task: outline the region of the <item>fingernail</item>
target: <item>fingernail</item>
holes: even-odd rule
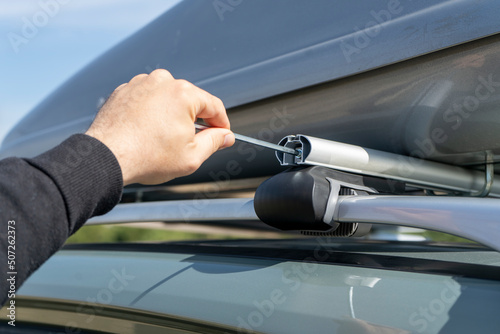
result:
[[[232,139],[232,134],[229,134],[225,135],[223,144],[221,148],[219,149],[223,149],[229,147],[231,143]]]

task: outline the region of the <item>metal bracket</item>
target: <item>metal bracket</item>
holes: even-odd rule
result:
[[[429,189],[425,190],[425,194],[429,196],[456,196],[479,197],[487,197],[490,193],[492,189],[494,181],[494,168],[493,155],[491,151],[487,151],[485,158],[485,168],[484,179],[485,177],[484,185],[482,189],[476,192],[466,193],[453,193],[450,195],[437,195],[434,191]]]
[[[328,200],[327,205],[323,219],[323,222],[330,225],[334,224],[334,220],[335,214],[338,208],[338,201],[342,187],[348,188],[353,190],[353,195],[361,195],[355,190],[366,192],[363,195],[370,193],[378,193],[376,190],[368,187],[362,186],[340,181],[328,177],[326,178],[330,185],[330,194]]]
[[[493,185],[494,179],[494,172],[493,155],[491,151],[487,151],[486,153],[485,160],[485,183],[483,189],[475,193],[473,193],[469,196],[476,197],[487,197],[490,193]]]
[[[352,223],[346,224],[337,222],[336,217],[338,214],[340,196],[355,196],[373,194],[379,193],[375,189],[337,180],[326,176],[326,180],[330,183],[330,192],[323,218],[323,222],[333,227],[327,231],[322,231],[302,230],[301,233],[305,235],[324,236],[347,237],[360,237],[365,235],[371,230],[371,224],[363,223]]]

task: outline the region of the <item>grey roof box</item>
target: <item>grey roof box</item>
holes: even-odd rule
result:
[[[229,9],[216,7],[217,2],[185,0],[85,67],[44,100],[8,134],[0,150],[0,156],[33,156],[57,144],[73,133],[85,131],[103,102],[116,86],[128,81],[132,76],[159,68],[167,68],[175,77],[189,80],[221,98],[229,110],[233,129],[244,134],[275,142],[288,134],[301,133],[396,153],[459,164],[482,163],[484,150],[498,150],[499,121],[496,64],[500,50],[496,33],[500,30],[498,1],[425,1],[411,2],[362,0],[355,2],[264,0],[233,2]],[[224,169],[224,161],[236,160],[241,168],[238,178],[273,174],[281,170],[270,152],[238,146],[218,153],[219,159],[210,159],[189,181],[210,180],[210,171]],[[481,93],[481,100],[475,95]]]

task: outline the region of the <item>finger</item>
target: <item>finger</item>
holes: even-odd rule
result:
[[[122,84],[115,89],[115,91],[121,90],[123,88],[128,84],[126,83],[124,83]]]
[[[199,102],[197,108],[196,113],[196,117],[204,119],[206,123],[210,126],[214,127],[230,129],[230,123],[223,103],[220,99],[205,91],[195,86],[194,87],[196,88]]]
[[[144,73],[140,74],[139,74],[133,77],[133,78],[127,83],[133,85],[142,82],[146,77],[147,79],[148,75]]]
[[[160,82],[168,82],[174,80],[174,78],[172,74],[168,71],[165,69],[163,69],[159,68],[152,71],[149,75],[149,77]]]
[[[210,128],[200,132],[196,134],[194,140],[197,153],[203,162],[210,157],[214,153],[219,150],[223,148],[229,147],[233,145],[235,141],[234,134],[230,131],[226,129],[220,128]]]
[[[124,83],[122,84],[116,88],[115,89],[106,100],[104,104],[103,105],[107,103],[110,100],[116,97],[117,94],[128,85],[128,83]]]
[[[234,133],[232,132],[228,133],[230,134],[225,135],[223,145],[218,149],[222,149],[230,147],[234,145],[236,139]]]

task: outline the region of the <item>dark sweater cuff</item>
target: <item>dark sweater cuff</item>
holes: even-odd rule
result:
[[[83,225],[89,218],[109,212],[120,200],[123,188],[123,182],[121,169],[116,158],[109,148],[95,138],[82,134],[75,134],[56,147],[32,159],[25,159],[29,163],[38,168],[52,178],[60,190],[65,201],[69,224],[70,235]]]

